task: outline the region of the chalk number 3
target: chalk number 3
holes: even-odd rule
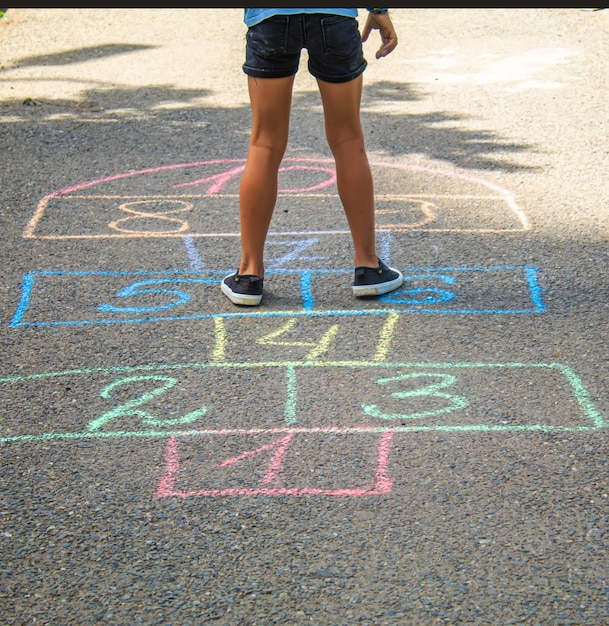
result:
[[[362,405],[362,410],[366,415],[385,420],[399,419],[403,420],[416,419],[436,416],[467,407],[470,403],[464,396],[447,393],[441,390],[453,385],[457,380],[455,376],[447,374],[432,372],[416,372],[377,380],[376,383],[382,385],[419,378],[432,378],[439,379],[439,382],[406,391],[396,391],[390,394],[393,398],[403,400],[418,397],[426,397],[439,398],[450,403],[439,408],[409,413],[386,413],[375,404]]]

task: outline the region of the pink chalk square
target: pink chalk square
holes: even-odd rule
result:
[[[393,433],[333,433],[276,431],[272,432],[233,434],[209,437],[170,438],[167,443],[164,472],[155,494],[158,498],[175,497],[183,498],[225,496],[300,496],[309,495],[351,497],[387,495],[392,490],[393,482],[388,471]]]

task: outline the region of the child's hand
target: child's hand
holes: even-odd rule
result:
[[[381,36],[382,43],[381,47],[377,50],[376,55],[377,59],[384,57],[394,50],[398,42],[398,38],[391,20],[388,13],[373,13],[369,12],[366,22],[362,30],[361,38],[363,43],[367,40],[370,33],[373,29],[378,29]]]

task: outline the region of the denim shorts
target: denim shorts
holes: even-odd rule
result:
[[[326,82],[337,83],[346,82],[357,78],[367,67],[357,20],[346,16],[319,13],[315,14],[300,13],[288,15],[275,15],[249,28],[246,35],[246,56],[243,71],[249,76],[261,78],[281,78],[295,75],[298,70],[301,52],[303,48],[308,50],[308,70],[316,78]]]

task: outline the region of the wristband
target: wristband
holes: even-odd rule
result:
[[[387,8],[369,8],[367,9],[370,13],[377,14],[385,14],[389,11],[388,10]]]

